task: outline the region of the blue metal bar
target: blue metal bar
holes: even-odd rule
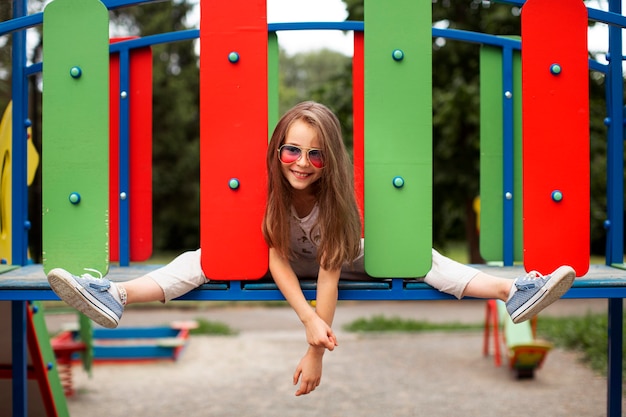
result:
[[[503,77],[503,93],[502,97],[503,103],[503,212],[503,260],[504,266],[512,266],[514,262],[514,202],[516,197],[514,193],[514,121],[513,96],[518,92],[514,92],[513,79],[513,48],[506,46],[502,48]]]
[[[607,382],[607,417],[617,417],[622,416],[622,368],[623,318],[623,299],[608,299],[608,359]]]
[[[43,13],[37,13],[32,15],[26,16],[26,13],[22,16],[15,16],[11,19],[4,22],[0,23],[0,36],[2,36],[12,32],[40,25],[42,24],[43,17]]]
[[[29,224],[27,219],[28,209],[27,178],[27,153],[28,101],[28,87],[24,70],[26,66],[26,31],[21,31],[13,34],[12,39],[12,99],[13,103],[12,112],[12,161],[11,168],[12,176],[11,181],[12,193],[11,208],[12,218],[11,225],[12,235],[11,262],[16,265],[25,265],[27,261],[28,231]],[[27,0],[14,0],[13,7],[14,15],[18,17],[26,15],[27,11]]]
[[[11,301],[11,316],[12,328],[11,332],[12,350],[12,400],[13,416],[18,417],[27,416],[27,389],[28,385],[27,362],[28,358],[27,351],[27,319],[26,310],[27,306],[26,301]]]
[[[426,284],[418,282],[406,283],[399,280],[390,282],[387,286],[372,286],[370,282],[365,283],[361,286],[351,282],[345,285],[341,285],[339,291],[339,300],[409,300],[413,301],[428,300],[453,300],[452,296],[442,293]],[[234,281],[227,284],[217,284],[213,283],[204,285],[179,298],[179,300],[228,301],[251,301],[282,300],[285,299],[273,283],[257,287],[249,287],[250,284],[244,284],[240,281]],[[575,284],[562,298],[567,299],[609,299],[622,300],[626,298],[626,285],[617,286],[596,284],[580,285]],[[59,301],[58,296],[48,288],[44,289],[0,289],[0,301],[27,301],[31,300],[50,301]],[[302,285],[303,290],[310,294],[315,294],[315,285]]]
[[[610,114],[611,122],[609,126],[607,149],[607,205],[608,229],[606,255],[607,264],[623,263],[624,244],[623,240],[624,186],[623,176],[624,168],[623,154],[624,150],[624,102],[623,93],[624,83],[623,79],[622,36],[622,27],[611,25],[609,29],[609,50],[607,56],[609,63],[609,70],[607,79],[610,80]],[[609,299],[608,358],[607,393],[607,417],[621,417],[622,387],[623,307],[623,300],[615,300]],[[621,0],[609,0],[609,12],[622,14]]]
[[[102,2],[109,10],[117,8],[143,4],[148,3],[154,3],[166,1],[171,1],[169,0],[101,0]]]
[[[361,21],[340,21],[338,22],[297,22],[275,23],[268,23],[268,32],[284,31],[307,30],[331,30],[354,31],[358,31],[362,32],[365,24]]]
[[[126,50],[151,46],[156,44],[160,44],[195,39],[199,37],[199,29],[189,29],[187,30],[179,31],[161,34],[152,35],[139,38],[131,39],[113,43],[110,46],[110,53],[123,51],[121,50]]]
[[[36,63],[29,66],[25,69],[25,75],[28,76],[39,73],[43,70],[43,65],[40,61],[39,63]]]
[[[597,71],[605,74],[608,73],[608,65],[606,64],[602,64],[594,60],[589,59],[589,66],[590,70]]]
[[[611,9],[609,12],[604,11],[592,8],[587,8],[589,19],[594,21],[599,22],[605,23],[609,25],[614,26],[626,27],[626,18],[621,13]]]
[[[15,12],[13,18],[7,21],[0,23],[0,36],[16,31],[25,29],[36,26],[41,25],[43,21],[43,12],[39,12],[31,15],[25,15],[15,16]],[[161,1],[167,1],[165,0],[102,0],[103,4],[110,10],[123,7],[146,3]]]
[[[589,21],[590,20],[617,26],[626,27],[626,17],[620,14],[622,12],[618,12],[610,7],[608,12],[597,9],[591,8],[587,8]],[[526,0],[493,0],[499,3],[509,4],[515,6],[521,7],[525,4]]]
[[[119,260],[120,266],[128,266],[130,262],[130,201],[131,197],[130,192],[130,102],[132,98],[130,94],[130,55],[128,49],[122,49],[119,55],[119,79],[120,91],[118,92],[119,102],[119,194],[118,198],[119,206]]]
[[[609,26],[609,50],[607,55],[609,70],[607,79],[610,83],[609,127],[608,132],[607,155],[607,238],[606,261],[608,265],[623,263],[624,245],[624,223],[623,219],[624,211],[623,197],[624,193],[624,182],[623,178],[624,166],[624,119],[623,115],[624,107],[623,89],[624,85],[622,69],[622,28],[614,26]],[[610,0],[609,7],[612,12],[621,13],[621,0]]]
[[[514,49],[521,49],[521,42],[515,39],[475,32],[473,32],[455,29],[449,29],[433,28],[432,31],[434,37],[443,37],[447,39],[455,40],[501,47],[508,47]]]

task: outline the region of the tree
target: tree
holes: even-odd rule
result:
[[[281,50],[279,58],[280,86],[279,85],[280,111],[281,115],[298,102],[309,100],[321,102],[329,106],[337,115],[342,125],[344,140],[350,149],[352,142],[352,59],[340,53],[326,49],[317,51],[295,54],[291,57]]]

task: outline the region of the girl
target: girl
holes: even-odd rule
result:
[[[278,123],[270,141],[267,154],[268,184],[268,199],[262,231],[269,247],[269,271],[279,289],[304,325],[308,348],[293,374],[293,385],[300,383],[296,396],[310,393],[321,383],[322,359],[326,349],[332,351],[338,344],[332,326],[338,294],[338,279],[365,275],[359,213],[355,200],[350,159],[343,143],[339,121],[327,107],[315,102],[303,102],[290,109]],[[95,278],[88,274],[79,277],[61,269],[52,269],[48,275],[50,285],[60,298],[104,327],[117,327],[126,304],[153,301],[167,301],[180,296],[206,282],[200,266],[200,250],[184,253],[167,265],[148,274],[130,281],[114,283],[104,278]],[[437,289],[460,298],[465,296],[504,300],[514,323],[529,319],[563,295],[572,284],[576,274],[570,266],[562,266],[546,277],[534,272],[513,280],[492,276],[444,257],[433,249],[431,269],[425,277],[425,282]],[[317,277],[316,308],[312,308],[303,295],[299,282],[302,277]]]

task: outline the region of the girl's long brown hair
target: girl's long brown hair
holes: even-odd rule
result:
[[[319,213],[318,222],[321,238],[318,248],[317,260],[321,267],[329,270],[338,269],[345,263],[351,263],[360,253],[361,224],[355,196],[351,161],[343,142],[340,124],[336,116],[324,105],[309,101],[298,104],[284,114],[276,126],[269,144],[267,153],[268,187],[268,197],[263,226],[263,234],[268,245],[278,251],[281,255],[293,260],[295,256],[290,247],[290,220],[292,200],[292,187],[283,176],[277,150],[284,142],[287,131],[295,121],[299,120],[307,123],[315,130],[324,156],[324,166],[321,178],[315,183]]]

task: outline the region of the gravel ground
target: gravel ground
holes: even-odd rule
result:
[[[340,344],[336,350],[325,355],[322,384],[309,396],[295,397],[291,376],[306,347],[300,323],[288,307],[265,308],[252,306],[207,307],[199,310],[184,310],[167,308],[127,310],[121,326],[159,325],[173,321],[202,318],[225,323],[240,332],[235,336],[192,336],[179,360],[128,364],[97,364],[90,378],[79,366],[74,366],[74,387],[78,392],[67,401],[72,417],[184,416],[241,417],[266,416],[384,417],[407,416],[492,416],[593,417],[606,415],[606,378],[597,375],[580,363],[576,354],[557,349],[550,352],[543,367],[529,380],[517,380],[506,366],[496,368],[493,356],[483,357],[483,336],[481,332],[355,335],[341,330],[342,325],[357,318],[381,314],[437,322],[455,321],[482,324],[485,310],[484,301],[465,301],[375,302],[340,302],[334,327]],[[541,315],[567,315],[606,310],[606,300],[560,300]],[[48,327],[54,331],[75,320],[75,315],[48,315]]]

